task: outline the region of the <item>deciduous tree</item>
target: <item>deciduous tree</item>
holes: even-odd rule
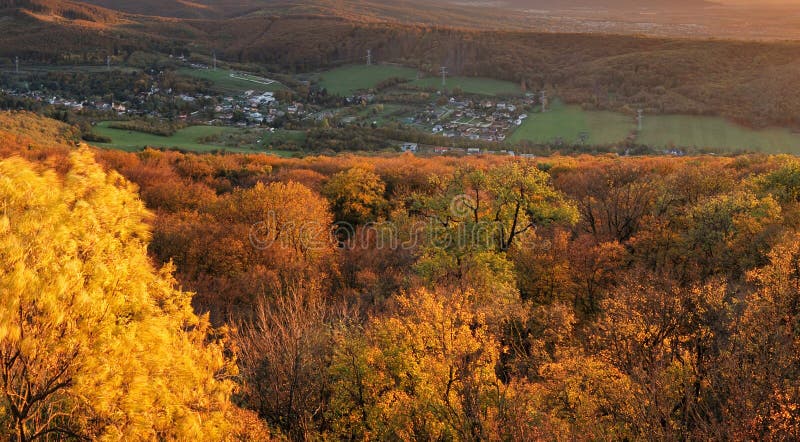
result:
[[[22,441],[59,438],[222,440],[231,429],[225,418],[233,386],[228,377],[236,372],[205,316],[197,317],[190,306],[191,295],[176,289],[170,267],[154,269],[145,251],[151,233],[144,222],[150,216],[128,182],[116,173],[105,174],[86,149],[70,154],[71,168],[63,179],[51,171],[37,172],[32,165],[16,158],[0,162],[0,294],[0,431],[6,438]]]

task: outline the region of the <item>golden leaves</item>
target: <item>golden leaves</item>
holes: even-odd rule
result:
[[[230,382],[217,380],[217,374],[229,369],[220,342],[208,341],[209,326],[192,313],[189,294],[174,289],[169,270],[155,271],[145,251],[149,230],[144,221],[149,215],[129,184],[116,173],[106,174],[94,163],[91,152],[81,148],[70,156],[72,167],[62,181],[51,172],[37,173],[24,161],[17,159],[0,161],[0,197],[4,210],[0,239],[0,262],[4,271],[0,276],[0,362],[6,375],[1,398],[15,410],[9,423],[19,422],[29,437],[52,428],[98,438],[147,438],[156,433],[218,439],[225,427],[221,419],[233,387]]]

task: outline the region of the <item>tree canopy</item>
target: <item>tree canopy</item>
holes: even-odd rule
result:
[[[15,158],[0,161],[0,266],[4,269],[0,276],[0,434],[19,441],[67,437],[117,440],[171,439],[221,440],[231,431],[226,416],[233,387],[230,377],[237,372],[232,360],[224,355],[221,335],[210,327],[207,316],[196,316],[190,304],[192,294],[177,290],[171,267],[154,268],[146,252],[151,232],[145,221],[152,217],[136,194],[134,186],[115,172],[105,173],[86,149],[69,154],[70,169],[63,178],[49,170],[40,171],[27,161]]]

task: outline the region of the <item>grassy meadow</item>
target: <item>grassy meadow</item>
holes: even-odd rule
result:
[[[606,145],[620,142],[626,139],[635,128],[635,123],[632,118],[622,114],[604,111],[584,111],[580,107],[564,105],[557,102],[546,113],[532,113],[513,133],[509,138],[509,142],[515,143],[525,141],[537,143],[546,143],[561,139],[568,144],[579,144],[581,136],[584,132],[588,137],[585,144],[594,145]]]
[[[723,118],[685,115],[645,115],[642,130],[636,137],[636,143],[665,149],[675,147],[706,149],[732,152],[739,151],[758,151],[768,153],[785,153],[800,154],[800,135],[784,128],[774,128],[757,130],[738,125]],[[567,105],[555,102],[547,113],[533,113],[509,138],[510,143],[524,142],[547,143],[560,139],[569,144],[580,144],[581,133],[588,135],[587,145],[606,145],[623,142],[628,136],[636,131],[636,122],[633,116],[607,111],[586,111],[577,106]]]
[[[382,65],[352,65],[333,69],[322,73],[319,78],[320,84],[323,88],[327,89],[329,93],[343,96],[350,95],[361,90],[366,90],[375,87],[378,83],[391,78],[401,78],[409,80],[415,79],[417,74],[416,69],[398,66]]]
[[[249,80],[249,75],[223,69],[214,70],[210,69],[199,69],[183,68],[178,70],[179,74],[185,75],[209,81],[213,84],[213,88],[220,92],[234,94],[239,94],[248,90],[253,90],[257,92],[272,92],[284,89],[283,85],[277,82],[269,84],[265,84],[261,82]],[[231,77],[232,73],[239,74],[238,78]]]
[[[708,148],[733,151],[740,150],[750,150],[768,153],[785,153],[800,154],[800,135],[793,133],[788,129],[778,128],[755,130],[737,125],[722,118],[680,115],[671,115],[667,116],[645,116],[642,130],[637,139],[639,143],[662,147],[685,147]]]
[[[210,152],[224,150],[230,152],[239,152],[244,153],[263,152],[284,155],[288,154],[287,152],[265,149],[260,146],[290,140],[301,141],[305,135],[288,131],[260,134],[258,138],[263,139],[262,143],[254,143],[247,146],[231,147],[221,143],[203,141],[209,137],[215,137],[221,140],[232,137],[241,136],[239,132],[245,130],[240,128],[212,126],[192,126],[181,129],[171,136],[167,137],[146,133],[109,127],[110,122],[101,122],[96,125],[93,131],[97,134],[111,138],[111,143],[91,143],[100,147],[118,149],[128,151],[139,151],[146,147],[163,148],[173,148],[185,151],[200,152]]]

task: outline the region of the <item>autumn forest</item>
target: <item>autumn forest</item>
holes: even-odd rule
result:
[[[5,114],[0,171],[2,290],[0,341],[0,432],[18,440],[95,439],[112,440],[554,440],[727,439],[791,440],[799,437],[800,205],[800,160],[786,156],[696,157],[692,158],[587,156],[516,160],[500,157],[339,156],[286,159],[263,155],[203,155],[151,150],[135,153],[71,147],[72,128],[31,114]]]
[[[467,0],[0,0],[0,441],[255,441],[800,441],[800,156],[800,112],[800,42],[770,37],[799,29],[792,4],[762,15],[756,2],[633,1]]]

